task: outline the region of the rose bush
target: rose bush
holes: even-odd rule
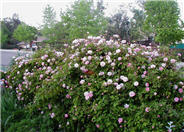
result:
[[[175,69],[175,64],[177,61],[177,56],[168,55],[158,47],[143,46],[134,44],[128,45],[124,45],[118,40],[106,40],[100,37],[88,37],[88,39],[80,39],[74,40],[72,46],[65,45],[66,48],[62,51],[42,50],[33,55],[33,57],[28,59],[22,58],[16,58],[16,63],[7,74],[8,82],[9,87],[17,98],[22,106],[35,115],[49,115],[51,119],[55,122],[54,130],[64,129],[67,131],[76,131],[77,128],[81,131],[165,131],[168,129],[166,127],[168,122],[173,121],[173,131],[182,131],[184,119],[184,79],[180,78],[178,73]]]

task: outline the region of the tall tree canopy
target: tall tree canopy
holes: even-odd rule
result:
[[[43,13],[43,22],[42,29],[41,31],[43,35],[50,39],[54,39],[53,38],[55,34],[53,33],[55,32],[54,29],[56,22],[56,13],[54,9],[54,8],[49,5],[47,5],[44,10]]]
[[[12,48],[16,46],[14,45],[18,42],[13,38],[13,34],[14,30],[18,27],[17,26],[21,24],[21,20],[20,22],[18,15],[17,14],[13,14],[12,18],[4,18],[1,22],[1,29],[0,33],[1,41],[1,48],[9,48],[10,44],[12,47]]]
[[[10,35],[10,33],[8,29],[2,20],[1,25],[0,35],[1,39],[1,48],[6,48],[6,45],[8,41],[8,35]]]
[[[146,17],[146,15],[145,15],[143,10],[141,9],[134,9],[136,8],[132,9],[132,13],[134,14],[130,21],[131,21],[131,30],[130,32],[131,36],[131,40],[139,40],[139,41],[143,39],[147,36],[144,29],[144,25]]]
[[[105,17],[104,16],[104,9],[103,2],[101,1],[98,2],[96,7],[94,6],[94,2],[91,0],[77,0],[79,1],[75,1],[71,8],[68,8],[67,11],[61,14],[61,22],[66,28],[67,29],[66,34],[68,34],[68,39],[73,40],[77,38],[82,38],[87,36],[88,35],[92,35],[96,36],[104,33],[106,29],[107,21]]]
[[[114,34],[118,34],[122,40],[123,39],[124,39],[128,41],[130,40],[130,22],[128,17],[125,11],[121,9],[111,17],[109,19],[107,34],[107,36],[108,38]]]
[[[20,24],[22,25],[19,25],[15,31],[14,30],[13,36],[15,39],[19,41],[30,42],[35,39],[37,33],[37,29],[35,27],[29,26],[25,24]]]
[[[156,1],[148,0],[144,3],[144,7],[147,15],[146,20],[147,25],[151,26],[155,35],[155,41],[165,45],[173,44],[174,43],[181,40],[183,37],[184,39],[184,32],[179,24],[179,18],[180,10],[179,10],[177,2],[174,0],[166,0]]]

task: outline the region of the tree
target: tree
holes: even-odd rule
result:
[[[118,12],[111,17],[109,18],[109,22],[108,26],[107,35],[108,38],[114,34],[118,34],[120,37],[120,38],[125,40],[130,41],[130,22],[128,17],[125,11],[121,9],[119,10],[118,11]]]
[[[104,16],[104,10],[103,1],[99,1],[97,4],[97,7],[94,6],[94,2],[91,0],[77,0],[79,1],[75,1],[71,8],[68,8],[66,12],[62,13],[61,14],[61,22],[63,27],[67,30],[65,34],[68,35],[67,37],[69,41],[70,42],[75,39],[78,38],[84,38],[89,35],[96,36],[104,33],[106,29],[107,21],[105,17]]]
[[[4,46],[1,47],[4,47],[5,45],[9,44],[14,45],[18,42],[13,38],[13,34],[14,30],[18,27],[17,26],[21,24],[21,20],[20,22],[18,15],[17,14],[13,14],[12,18],[4,18],[1,22],[1,34],[4,39],[4,41],[6,37],[7,38],[6,41],[5,40],[3,44]]]
[[[1,36],[1,48],[7,48],[7,45],[6,47],[8,40],[8,36],[10,33],[3,21],[1,23],[0,38]]]
[[[35,39],[37,31],[38,30],[34,27],[29,26],[25,24],[20,24],[22,25],[19,25],[15,31],[14,30],[13,36],[15,39],[19,41],[30,42]]]
[[[152,27],[153,31],[153,32],[155,35],[155,41],[160,43],[166,45],[174,44],[175,42],[180,41],[183,37],[184,39],[184,31],[179,27],[181,27],[179,24],[179,15],[180,13],[177,2],[173,0],[167,0],[155,1],[147,0],[144,5],[147,17],[146,18],[146,24]]]
[[[43,13],[44,14],[43,17],[43,21],[44,25],[42,27],[42,34],[52,40],[54,35],[54,30],[55,32],[54,28],[56,23],[56,13],[53,8],[54,7],[52,7],[49,5],[47,5],[44,10]]]
[[[137,9],[133,8],[135,9],[132,9],[132,13],[134,14],[133,18],[131,20],[131,30],[130,32],[131,36],[131,40],[135,40],[133,41],[139,40],[139,41],[143,39],[146,35],[145,33],[144,26],[146,15],[145,15],[143,10]]]
[[[5,18],[3,19],[4,23],[9,31],[12,32],[16,29],[19,24],[21,24],[21,20],[20,22],[18,14],[13,14],[12,18]]]

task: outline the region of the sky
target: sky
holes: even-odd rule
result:
[[[62,8],[63,11],[65,11],[68,5],[69,6],[76,0],[0,0],[0,18],[12,17],[13,14],[16,13],[19,15],[20,20],[25,22],[25,23],[30,25],[33,26],[38,27],[42,25],[43,15],[43,11],[47,4],[50,4],[55,10],[57,14],[57,20],[60,20],[59,15],[59,14]],[[133,6],[138,6],[135,4],[135,0],[103,0],[106,8],[105,13],[108,17],[109,16],[116,12],[120,5],[124,5],[124,9],[127,10],[129,16],[131,17],[132,14],[128,11],[128,4],[133,3]],[[181,15],[181,17],[184,21],[184,0],[177,0],[180,9]],[[96,1],[98,0],[93,0]]]

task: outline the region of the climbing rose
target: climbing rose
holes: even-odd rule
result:
[[[146,112],[149,112],[149,109],[151,108],[147,107],[145,109]]]
[[[170,61],[172,64],[176,62],[176,60],[175,59],[171,59]]]
[[[110,84],[108,85],[112,84],[113,81],[110,79],[108,79],[107,82],[107,84]]]
[[[119,118],[118,120],[119,124],[123,122],[123,118]]]
[[[117,48],[116,53],[120,53],[121,51],[122,50],[118,49]]]
[[[183,89],[181,88],[180,87],[178,91],[180,92],[178,93],[183,93]]]
[[[145,83],[145,86],[148,87],[149,87],[149,83]]]
[[[80,67],[79,66],[79,64],[75,63],[74,66],[76,68]]]
[[[90,50],[89,49],[88,54],[92,54],[92,50]]]
[[[168,58],[166,57],[162,60],[166,62],[167,60],[168,62]]]
[[[175,102],[178,102],[179,100],[178,96],[177,98],[176,96],[174,99]]]
[[[85,80],[81,80],[80,83],[80,84],[84,84],[85,82]]]
[[[51,118],[54,118],[55,114],[56,113],[52,113],[50,114]]]
[[[86,100],[87,100],[93,96],[93,92],[91,91],[89,92],[85,92],[84,95]]]
[[[121,89],[121,85],[117,85],[116,88],[117,90]]]
[[[130,97],[134,97],[135,96],[135,92],[131,91],[129,94]]]
[[[146,90],[147,92],[151,90],[150,89],[149,87],[146,87]]]
[[[119,78],[125,82],[129,81],[128,80],[128,78],[124,76],[120,76],[121,77]]]
[[[101,62],[100,65],[102,67],[106,66],[105,65],[105,62]]]
[[[65,118],[68,118],[68,114],[65,114]]]
[[[134,86],[138,86],[139,84],[140,83],[136,81],[135,83],[134,81]]]
[[[159,70],[162,71],[163,69],[163,67],[159,67]]]
[[[128,106],[130,105],[126,104],[124,106],[126,109],[130,107]]]

